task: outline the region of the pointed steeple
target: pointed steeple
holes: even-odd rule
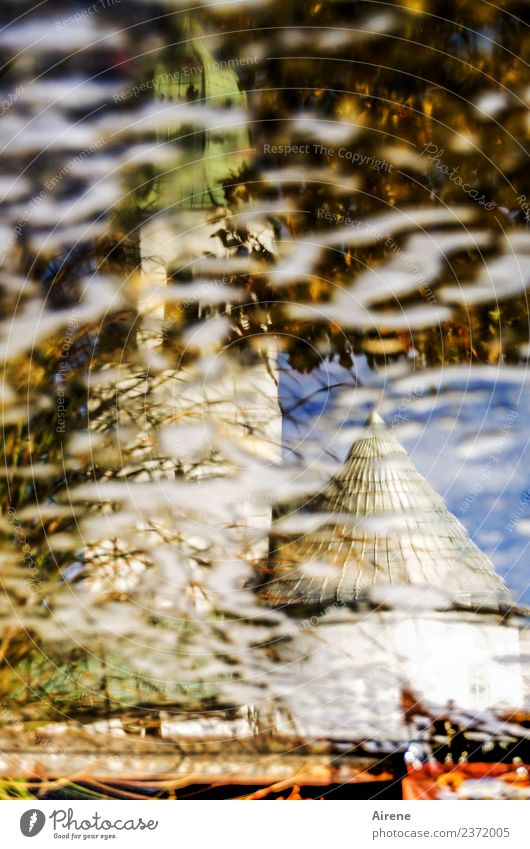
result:
[[[313,502],[318,504],[321,523],[305,534],[283,533],[281,519],[273,527],[271,558],[272,580],[267,589],[268,598],[284,603],[316,603],[339,597],[345,601],[364,594],[372,586],[378,584],[414,584],[441,588],[462,606],[502,608],[511,603],[507,588],[496,574],[491,563],[470,538],[465,528],[447,508],[443,500],[413,466],[405,450],[377,412],[373,411],[368,418],[364,432],[353,444],[343,467]]]

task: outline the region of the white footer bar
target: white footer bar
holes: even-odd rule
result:
[[[259,812],[247,805],[231,804],[220,800],[172,801],[52,801],[36,802],[15,800],[2,807],[2,845],[6,847],[31,847],[42,849],[53,846],[92,845],[131,849],[138,847],[201,849],[262,849],[291,846],[306,849],[327,849],[331,840],[339,841],[348,849],[418,847],[425,849],[440,847],[494,847],[500,849],[528,849],[529,843],[527,820],[529,808],[509,801],[407,802],[336,801],[331,811],[320,803],[302,806],[270,805]],[[201,802],[209,807],[209,812],[201,812]]]

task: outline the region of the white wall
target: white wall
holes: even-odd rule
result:
[[[404,721],[401,709],[402,686],[416,693],[421,701],[442,707],[450,701],[467,710],[483,710],[492,706],[521,707],[524,698],[520,665],[513,660],[519,655],[519,637],[517,628],[499,625],[490,617],[475,616],[469,621],[458,619],[453,612],[426,615],[391,612],[373,612],[341,624],[329,624],[323,619],[314,625],[303,624],[294,631],[293,640],[281,650],[282,662],[279,666],[274,685],[280,702],[284,705],[299,733],[305,736],[328,736],[359,740],[370,738],[400,739],[404,733]],[[345,620],[348,615],[345,610],[340,617]]]

